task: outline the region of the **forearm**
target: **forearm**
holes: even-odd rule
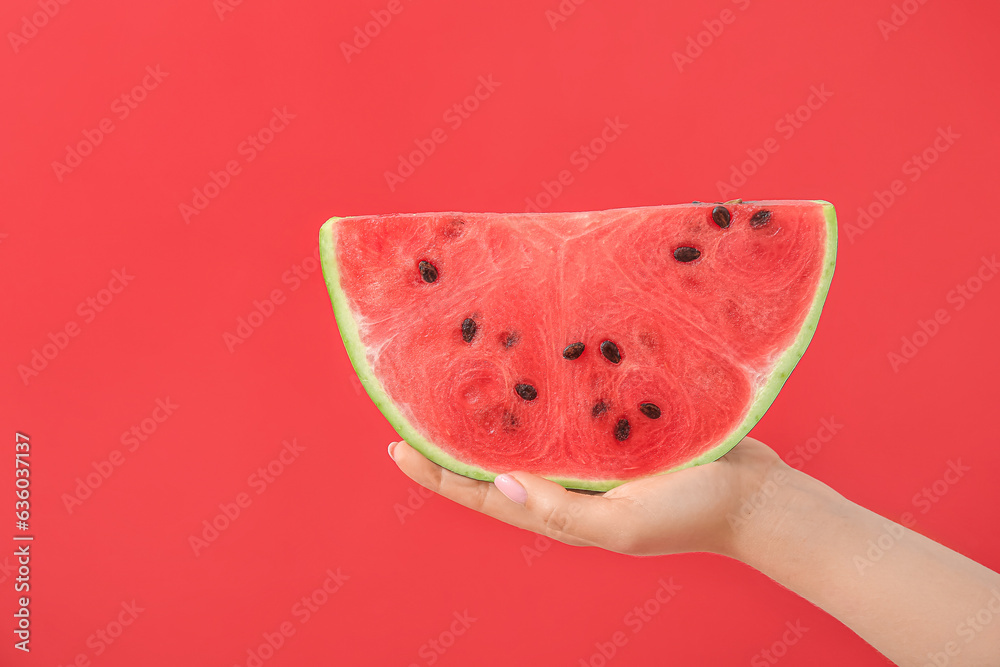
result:
[[[1000,665],[1000,575],[929,539],[849,501],[815,479],[782,464],[776,492],[763,500],[749,517],[739,518],[730,555],[743,561],[830,613],[899,665]]]

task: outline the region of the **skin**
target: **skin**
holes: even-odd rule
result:
[[[507,523],[576,546],[594,546],[624,554],[647,556],[691,552],[710,552],[725,555],[748,564],[831,614],[899,666],[921,667],[925,665],[971,666],[1000,665],[1000,577],[997,573],[925,537],[853,503],[819,481],[785,464],[773,450],[757,440],[748,437],[717,462],[630,482],[600,495],[572,492],[555,483],[525,472],[512,472],[491,483],[464,478],[428,460],[404,442],[390,444],[389,453],[407,476],[425,487],[456,502]]]

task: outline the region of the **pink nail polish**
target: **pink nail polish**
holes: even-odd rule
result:
[[[513,502],[524,505],[527,499],[527,491],[516,479],[509,475],[505,474],[501,474],[495,478],[494,484],[499,491]]]
[[[391,442],[388,446],[388,453],[390,457],[394,460],[393,451],[395,447],[398,443],[396,442]]]

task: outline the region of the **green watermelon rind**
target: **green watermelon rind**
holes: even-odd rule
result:
[[[461,462],[429,441],[406,418],[387,394],[368,363],[365,347],[360,340],[359,328],[347,302],[346,296],[340,285],[340,274],[336,256],[336,222],[344,218],[332,217],[320,229],[319,247],[322,269],[340,333],[349,357],[361,383],[378,409],[407,443],[430,460],[461,475],[479,480],[492,481],[498,473],[491,473],[483,469]]]
[[[323,273],[340,333],[356,374],[372,400],[400,436],[411,446],[433,462],[466,477],[491,482],[499,474],[459,461],[422,435],[399,410],[387,394],[368,363],[365,348],[360,339],[359,329],[340,284],[340,275],[336,255],[336,222],[344,218],[332,217],[320,228],[319,245]],[[658,474],[665,474],[714,461],[725,455],[742,440],[766,413],[808,346],[815,332],[834,272],[837,252],[837,225],[834,205],[822,200],[811,200],[823,205],[827,231],[826,248],[823,267],[815,296],[797,337],[779,358],[742,422],[719,444],[696,458]],[[568,488],[605,492],[630,480],[582,479],[546,475],[545,477]]]
[[[822,271],[813,301],[796,338],[790,346],[782,353],[754,401],[750,406],[745,418],[722,443],[698,457],[667,471],[672,472],[694,466],[712,462],[722,457],[740,442],[760,420],[769,408],[793,370],[805,352],[814,335],[834,274],[837,250],[837,227],[835,207],[825,200],[811,200],[823,206],[826,223],[827,239]]]

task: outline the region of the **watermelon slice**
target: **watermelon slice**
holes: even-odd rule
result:
[[[378,407],[406,441],[439,465],[475,479],[492,480],[497,474],[517,470],[539,474],[570,488],[606,490],[629,480],[713,461],[731,449],[764,414],[811,340],[834,272],[837,233],[834,206],[821,200],[736,202],[630,208],[594,212],[521,214],[471,213],[400,214],[331,218],[320,231],[322,266],[341,334],[356,373]]]

